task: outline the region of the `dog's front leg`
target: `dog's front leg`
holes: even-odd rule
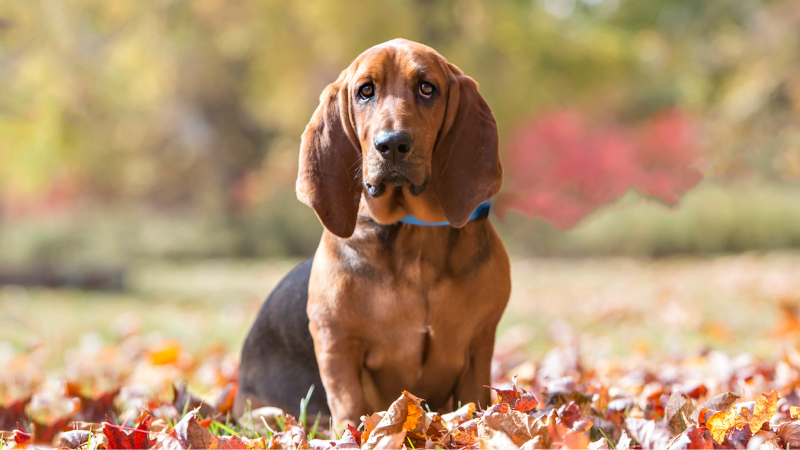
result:
[[[473,343],[470,350],[470,357],[458,380],[453,396],[454,407],[460,404],[464,405],[470,402],[478,402],[481,407],[487,408],[491,401],[490,389],[483,387],[491,383],[491,362],[494,345],[494,329],[484,333],[478,333],[480,339]]]
[[[360,417],[371,412],[362,388],[361,375],[364,363],[365,347],[362,341],[356,338],[341,336],[341,330],[320,326],[312,320],[310,324],[310,328],[314,343],[316,356],[319,366],[321,378],[328,396],[328,402],[334,422],[344,426],[348,425],[358,426],[360,422]]]

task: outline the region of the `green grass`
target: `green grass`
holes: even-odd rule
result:
[[[582,355],[590,362],[638,357],[656,359],[687,350],[717,349],[733,353],[748,352],[761,356],[777,356],[780,347],[774,333],[782,318],[782,306],[795,307],[800,303],[800,253],[745,254],[711,258],[680,257],[660,259],[614,258],[552,259],[513,259],[512,264],[512,297],[499,329],[498,348],[522,348],[538,360],[555,344],[575,338],[580,339]],[[38,343],[46,350],[45,370],[56,370],[63,366],[68,348],[84,348],[116,342],[124,334],[138,328],[148,342],[175,337],[200,358],[207,347],[222,344],[230,352],[238,352],[260,305],[271,289],[297,261],[247,262],[216,260],[184,265],[162,264],[140,265],[130,274],[131,292],[106,293],[9,287],[0,287],[0,359]]]

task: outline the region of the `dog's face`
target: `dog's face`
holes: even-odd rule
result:
[[[369,49],[357,58],[322,94],[319,106],[303,135],[297,186],[298,198],[313,208],[326,229],[341,237],[350,237],[355,227],[359,201],[363,197],[373,218],[380,223],[392,223],[409,214],[431,221],[449,220],[453,226],[463,226],[474,208],[499,190],[502,180],[502,168],[499,162],[496,125],[490,109],[477,90],[477,84],[429,47],[406,40],[396,39]]]
[[[393,43],[372,48],[366,52],[353,64],[350,100],[353,123],[362,152],[364,189],[371,198],[381,197],[387,189],[407,187],[412,195],[419,195],[426,189],[431,173],[431,161],[437,137],[443,121],[447,104],[448,77],[447,68],[442,59],[422,46],[403,43]]]

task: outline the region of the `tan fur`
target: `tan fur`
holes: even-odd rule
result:
[[[434,409],[472,401],[489,402],[488,382],[495,330],[510,294],[510,271],[507,253],[488,218],[466,222],[473,209],[501,189],[502,173],[497,146],[497,130],[491,111],[477,90],[477,84],[429,47],[404,40],[396,40],[374,47],[358,57],[322,95],[321,103],[303,135],[297,197],[314,209],[325,228],[311,271],[307,312],[320,372],[334,421],[357,424],[361,415],[384,409],[406,389],[427,400]],[[406,130],[413,135],[413,149],[403,161],[390,164],[375,150],[373,142],[379,130]],[[389,187],[377,198],[367,194],[362,183],[379,183],[392,173],[402,174],[409,183]],[[449,221],[454,227],[423,227],[395,222],[410,214],[424,221]],[[364,82],[374,82],[376,94],[373,102],[359,102],[356,92]],[[417,90],[421,81],[434,83],[438,95],[430,101],[419,100]],[[411,186],[426,186],[423,192],[413,196]]]

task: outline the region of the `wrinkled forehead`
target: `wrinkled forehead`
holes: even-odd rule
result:
[[[419,80],[423,80],[436,83],[442,88],[448,77],[445,72],[446,64],[442,57],[429,48],[419,45],[408,45],[391,43],[376,46],[364,52],[356,59],[351,67],[352,81],[372,81],[377,83],[390,82],[402,77],[410,83],[414,83]]]

